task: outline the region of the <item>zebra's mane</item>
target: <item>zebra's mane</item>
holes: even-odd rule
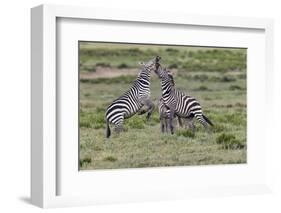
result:
[[[143,78],[148,78],[146,79],[150,78],[150,73],[151,71],[147,68],[144,66],[138,74],[137,77],[136,81],[137,80]]]
[[[170,87],[174,87],[175,85],[172,73],[165,68],[163,69],[162,70],[162,81],[167,82],[172,86]]]

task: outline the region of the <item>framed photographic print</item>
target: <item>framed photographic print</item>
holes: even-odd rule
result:
[[[263,113],[272,101],[270,93],[273,75],[272,51],[273,43],[272,38],[273,22],[269,19],[205,16],[199,16],[183,14],[167,14],[156,12],[107,10],[94,8],[42,5],[31,10],[32,38],[32,92],[31,195],[32,203],[42,207],[66,206],[173,199],[204,196],[263,193],[270,192],[270,171],[268,151],[270,147],[270,117],[264,118]]]

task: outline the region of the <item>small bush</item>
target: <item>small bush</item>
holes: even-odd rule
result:
[[[99,129],[104,128],[105,126],[105,122],[104,113],[100,113],[86,112],[80,112],[80,127],[90,128]]]
[[[104,158],[104,161],[108,161],[113,162],[117,161],[117,158],[116,158],[112,156],[108,156]]]
[[[188,130],[177,130],[176,133],[177,136],[181,136],[185,137],[194,138],[195,136],[195,135],[192,131]]]
[[[223,132],[225,130],[224,126],[220,125],[215,125],[212,127],[212,131],[216,133]]]
[[[84,70],[90,72],[96,72],[96,67],[93,65],[83,65],[85,66],[81,66],[81,70]]]
[[[105,117],[104,113],[96,113],[94,116],[92,122],[93,120],[92,127],[95,129],[100,129],[105,127],[105,119],[104,115]]]
[[[197,91],[208,91],[209,90],[208,87],[202,85],[197,88],[193,90]]]
[[[203,82],[204,81],[208,80],[208,75],[204,74],[200,74],[202,75],[194,75],[193,78],[194,80],[198,80]]]
[[[179,52],[179,50],[177,49],[172,48],[168,48],[167,47],[166,52],[173,53],[174,54]]]
[[[89,128],[91,128],[91,123],[89,121],[83,120],[81,121],[80,119],[80,127]]]
[[[240,113],[231,113],[233,114],[229,114],[225,115],[225,118],[228,123],[231,123],[238,126],[240,125],[244,125],[245,123],[246,116]]]
[[[247,104],[241,103],[239,102],[234,105],[237,107],[247,107]]]
[[[153,113],[151,117],[150,116],[149,124],[153,126],[159,124],[160,123],[160,119],[158,114],[157,113]]]
[[[135,117],[128,120],[128,125],[130,128],[137,129],[144,129],[144,121],[140,118]]]
[[[175,63],[171,64],[167,67],[170,69],[174,69],[178,68],[178,65]]]
[[[82,167],[86,164],[90,164],[92,161],[93,160],[89,157],[84,157],[86,158],[80,159],[79,164],[80,162],[80,167]]]
[[[118,65],[117,68],[121,69],[128,68],[130,67],[125,63],[122,63]]]
[[[213,76],[209,78],[210,81],[215,82],[221,82],[222,80],[222,78],[218,76]]]
[[[216,143],[222,146],[223,149],[242,149],[246,146],[243,143],[238,140],[237,140],[235,136],[231,134],[226,134],[224,133],[220,135],[216,138]]]
[[[204,100],[212,100],[212,98],[207,96],[208,97],[204,97]]]
[[[101,151],[102,149],[102,148],[98,146],[94,146],[93,149],[95,151]]]
[[[209,79],[212,81],[217,82],[226,82],[224,83],[232,82],[236,81],[236,78],[234,76],[226,75],[221,77],[219,76],[213,76]]]
[[[98,62],[97,64],[96,62],[96,66],[105,67],[111,67],[111,64],[109,63],[102,62]]]
[[[224,134],[219,135],[216,139],[217,144],[223,144],[233,140],[235,140],[235,136],[231,134],[227,134],[223,133]]]
[[[97,107],[95,111],[97,112],[95,113],[103,113],[104,115],[106,108],[104,107]]]
[[[223,82],[232,82],[237,80],[233,77],[231,76],[223,76],[221,80]]]
[[[242,88],[238,85],[230,85],[229,90],[241,90],[244,88]]]
[[[246,79],[246,74],[241,74],[237,75],[238,78],[241,79]]]

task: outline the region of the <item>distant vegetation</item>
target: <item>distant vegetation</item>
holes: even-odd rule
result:
[[[239,71],[246,71],[246,51],[239,49],[230,50],[225,48],[219,49],[207,49],[201,48],[196,51],[191,47],[180,47],[182,46],[174,47],[159,48],[155,47],[143,46],[140,48],[135,47],[121,48],[112,48],[101,46],[96,47],[98,48],[89,48],[90,44],[81,44],[80,57],[81,71],[89,71],[94,70],[98,66],[102,67],[125,68],[134,68],[138,67],[138,61],[144,61],[159,54],[163,58],[165,58],[165,63],[170,69],[175,68],[181,70],[207,72],[216,72]]]
[[[80,73],[90,77],[84,77],[80,79],[80,166],[82,170],[91,169],[134,168],[157,166],[171,166],[218,164],[245,163],[247,147],[246,138],[247,115],[246,88],[246,49],[178,47],[169,46],[121,45],[86,43],[80,43]],[[210,136],[197,122],[195,135],[190,130],[177,128],[175,135],[160,134],[160,124],[157,109],[152,115],[151,120],[147,122],[144,115],[136,115],[125,121],[125,131],[118,137],[113,133],[112,138],[106,142],[105,135],[105,123],[104,116],[107,106],[115,99],[125,92],[136,78],[136,74],[123,74],[125,70],[140,69],[138,61],[145,61],[159,54],[162,58],[162,63],[173,70],[177,88],[197,98],[203,107],[205,113],[212,121],[216,125],[212,128]],[[152,98],[156,105],[161,93],[160,80],[152,73],[151,92]],[[114,77],[109,77],[105,75],[94,76],[98,69],[105,72],[109,70],[119,74]]]

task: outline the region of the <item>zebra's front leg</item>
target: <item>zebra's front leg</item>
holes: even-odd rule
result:
[[[179,125],[181,127],[183,127],[183,123],[181,117],[177,116]]]
[[[170,109],[169,121],[169,125],[171,132],[171,134],[174,134],[174,126],[173,121],[175,113],[176,112],[172,109]]]

